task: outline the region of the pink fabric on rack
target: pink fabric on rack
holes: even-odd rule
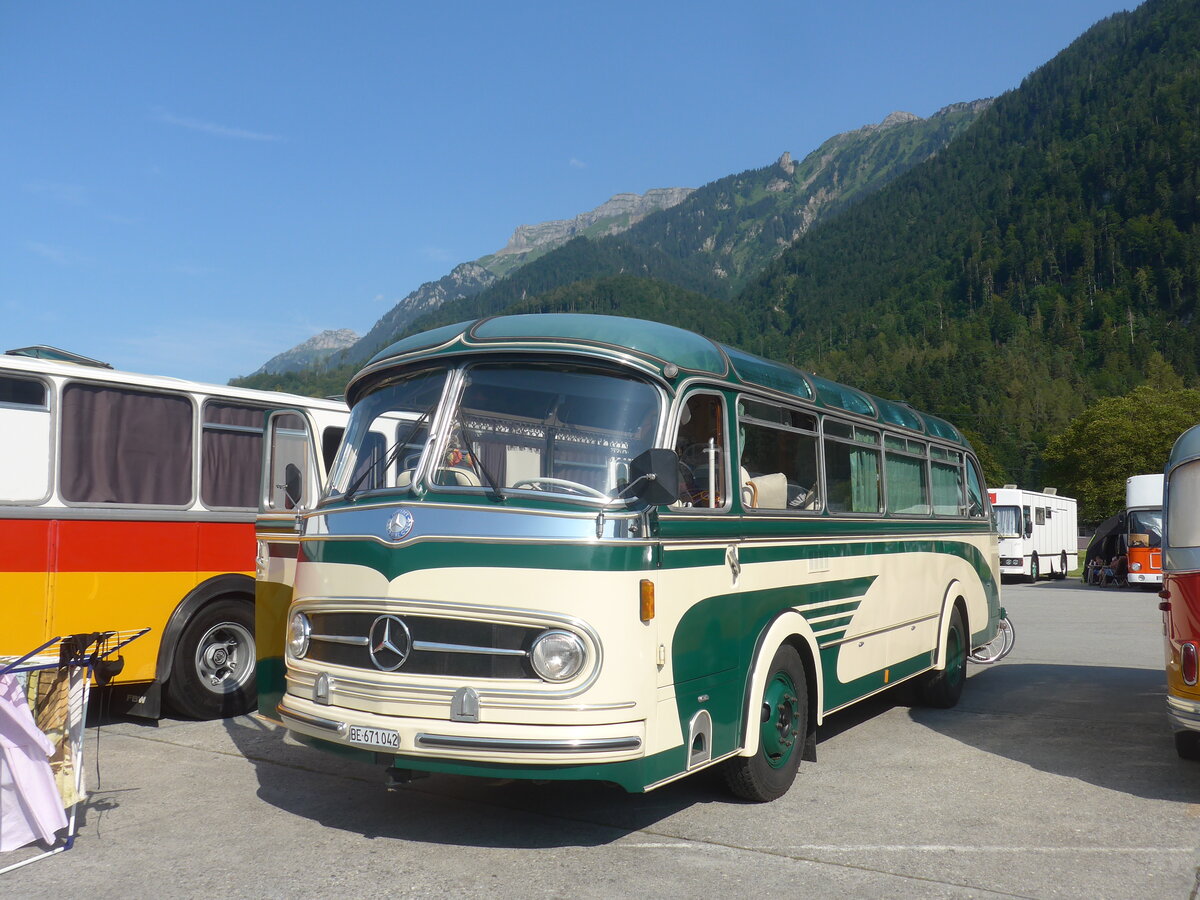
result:
[[[12,850],[39,839],[47,843],[55,842],[55,833],[68,825],[49,762],[56,748],[36,725],[19,682],[13,674],[0,676],[0,851]]]

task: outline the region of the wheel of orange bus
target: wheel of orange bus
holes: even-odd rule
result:
[[[254,708],[257,701],[255,670],[256,662],[252,604],[234,600],[218,600],[203,607],[184,628],[177,646],[167,688],[168,701],[177,712],[198,719],[210,719],[244,714]]]
[[[738,797],[756,802],[771,801],[785,794],[793,782],[800,763],[808,725],[807,705],[808,698],[804,667],[797,650],[789,645],[783,645],[777,651],[770,666],[764,689],[761,712],[758,753],[752,757],[735,756],[724,764],[724,774],[728,787]]]
[[[959,608],[955,606],[952,610],[950,624],[946,641],[946,665],[944,669],[929,671],[917,681],[918,700],[922,705],[940,708],[950,708],[955,706],[960,698],[965,683],[968,648],[968,638]]]
[[[1200,760],[1200,732],[1192,731],[1179,731],[1174,734],[1175,745],[1179,757],[1188,760]]]

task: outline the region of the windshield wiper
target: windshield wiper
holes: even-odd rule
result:
[[[480,444],[474,432],[467,423],[466,416],[460,405],[457,411],[456,417],[459,427],[467,441],[473,468],[485,477],[488,482],[491,496],[496,500],[505,501],[506,496],[502,489],[483,462],[482,453],[475,453],[475,447]]]
[[[408,445],[419,430],[429,417],[438,404],[436,402],[424,410],[417,419],[413,421],[412,425],[403,437],[397,439],[385,453],[383,471],[386,472],[389,466],[394,462],[402,448]],[[342,499],[347,502],[351,502],[362,484],[379,466],[378,460],[364,469],[344,493]]]

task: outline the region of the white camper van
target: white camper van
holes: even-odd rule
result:
[[[997,521],[999,536],[1000,568],[1002,576],[1017,576],[1034,583],[1042,574],[1061,579],[1078,565],[1077,500],[1057,495],[1055,488],[1045,488],[1043,492],[1022,490],[1010,484],[1001,488],[989,489],[989,495]]]

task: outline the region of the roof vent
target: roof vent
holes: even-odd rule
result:
[[[6,351],[5,355],[25,357],[72,363],[87,366],[110,369],[114,368],[111,364],[64,350],[46,345],[35,345],[33,346],[13,349]]]
[[[1006,483],[1003,487],[1007,489],[1013,490],[1018,489],[1018,486],[1014,483]]]
[[[1046,487],[1042,490],[1044,494],[1053,496],[1057,494],[1057,487]]]

